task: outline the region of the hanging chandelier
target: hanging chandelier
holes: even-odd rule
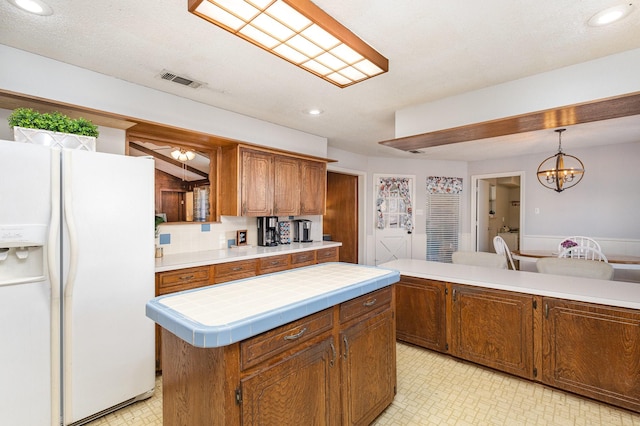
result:
[[[558,133],[559,139],[559,143],[558,152],[554,155],[544,160],[539,166],[537,172],[537,176],[540,183],[545,187],[553,190],[557,192],[561,192],[565,189],[575,186],[582,178],[585,171],[583,163],[577,157],[563,153],[561,143],[561,135],[566,129],[562,128],[554,131]]]
[[[171,156],[176,160],[184,162],[195,159],[195,154],[194,152],[190,150],[186,150],[183,148],[176,148],[171,152]]]

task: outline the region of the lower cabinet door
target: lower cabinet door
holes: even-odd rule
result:
[[[394,322],[392,310],[387,310],[375,316],[347,328],[340,334],[341,342],[341,363],[343,402],[343,425],[369,425],[392,401],[395,395],[396,385],[396,362]]]
[[[543,382],[562,389],[636,411],[640,411],[640,314],[638,310],[610,307],[587,303],[545,298],[543,302],[544,308],[543,333]]]
[[[332,336],[316,344],[308,346],[277,363],[241,380],[242,398],[242,425],[340,425],[339,397],[339,372],[337,364],[337,350]]]
[[[444,282],[406,276],[401,276],[400,281],[395,284],[396,290],[396,336],[398,340],[404,341],[440,352],[446,352],[446,305],[445,286]]]
[[[450,353],[455,356],[512,374],[530,379],[534,379],[533,364],[533,296],[525,294],[460,285],[452,285],[451,304],[451,340]]]

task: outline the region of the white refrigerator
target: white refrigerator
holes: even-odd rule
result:
[[[36,426],[82,424],[90,420],[96,415],[151,396],[155,387],[154,323],[145,316],[145,305],[154,295],[154,167],[151,159],[83,151],[58,150],[25,143],[0,140],[0,425]]]

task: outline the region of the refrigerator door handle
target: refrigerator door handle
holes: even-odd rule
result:
[[[61,390],[61,346],[60,291],[60,272],[56,257],[58,250],[58,240],[61,224],[60,188],[61,166],[60,150],[52,149],[50,158],[51,164],[51,211],[47,247],[47,267],[49,275],[50,289],[50,336],[51,378],[50,382],[51,390],[51,426],[60,426],[61,416],[60,406]]]
[[[65,166],[65,172],[63,176],[63,182],[64,194],[63,198],[64,206],[64,220],[67,226],[69,242],[69,264],[67,276],[64,286],[64,293],[65,301],[72,299],[75,282],[78,266],[78,241],[77,232],[73,210],[73,192],[72,188],[73,180],[71,162],[72,164],[72,151],[68,150],[63,150],[63,162]]]
[[[69,254],[69,261],[67,277],[63,285],[64,300],[63,303],[63,352],[64,356],[63,365],[64,376],[63,381],[63,407],[64,417],[68,418],[73,411],[72,391],[73,375],[72,361],[73,347],[73,294],[75,285],[78,266],[78,241],[76,224],[73,211],[74,202],[73,197],[72,151],[64,149],[63,154],[64,173],[62,178],[63,186],[64,221],[67,227]]]

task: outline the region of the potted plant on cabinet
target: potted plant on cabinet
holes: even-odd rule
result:
[[[8,118],[9,125],[14,129],[14,140],[20,142],[34,143],[46,146],[95,151],[96,139],[99,133],[96,125],[84,118],[73,119],[58,112],[48,113],[40,113],[30,108],[16,108]]]

